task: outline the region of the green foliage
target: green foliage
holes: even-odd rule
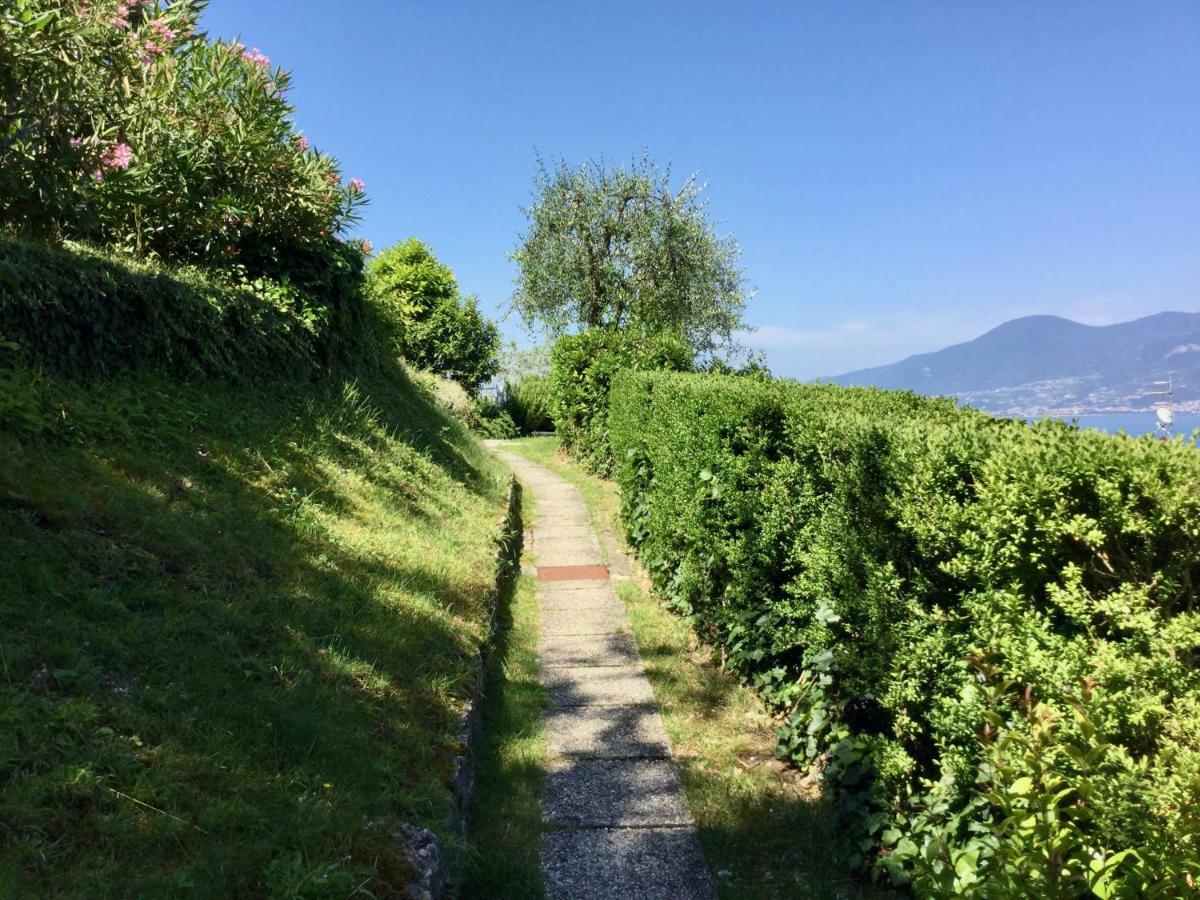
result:
[[[427,246],[414,237],[377,254],[368,267],[367,291],[393,350],[418,368],[439,374],[449,374],[473,392],[499,370],[499,332],[495,325],[482,316],[473,297],[462,298],[452,271],[435,258]]]
[[[210,43],[195,29],[203,0],[133,4],[109,0],[13,0],[0,15],[0,226],[36,236],[80,239],[174,261],[241,270],[249,277],[289,278],[313,288],[296,270],[339,266],[334,239],[353,221],[363,200],[361,181],[343,185],[335,159],[308,149],[308,141],[295,131],[286,94],[291,78],[263,55],[236,44]]]
[[[306,293],[292,283],[261,278],[230,283],[196,269],[172,269],[74,245],[61,250],[0,239],[0,334],[20,345],[27,355],[58,371],[88,376],[148,366],[181,374],[202,374],[236,378],[254,375],[302,374],[351,352],[360,330],[358,294],[351,289],[361,269],[361,256],[348,250],[343,254],[343,285],[320,293]]]
[[[612,457],[609,445],[608,401],[611,379],[621,370],[664,370],[685,371],[691,368],[693,355],[685,340],[670,334],[646,335],[634,332],[594,329],[559,338],[551,352],[551,414],[562,446],[594,472],[605,473],[611,469]]]
[[[520,431],[507,409],[489,400],[476,398],[469,423],[470,428],[485,438],[506,439],[519,437]]]
[[[183,381],[149,373],[81,383],[0,361],[0,610],[0,773],[0,895],[19,897],[401,897],[411,872],[397,845],[398,820],[442,829],[452,801],[446,788],[458,751],[459,715],[477,688],[477,658],[487,634],[504,473],[463,428],[435,408],[396,371],[364,368],[322,379],[232,384],[219,380]]]
[[[539,431],[543,432],[553,430],[553,423],[551,412],[551,384],[548,376],[540,375],[527,375],[514,382],[507,382],[505,386],[504,407],[515,423],[520,433],[527,436]]]
[[[529,325],[543,326],[554,336],[578,329],[635,329],[651,333],[670,331],[684,336],[695,353],[705,356],[732,342],[733,333],[742,327],[742,314],[748,294],[743,273],[738,267],[740,251],[734,239],[718,235],[707,214],[702,187],[692,176],[677,190],[672,189],[669,171],[661,171],[645,156],[627,168],[608,168],[596,162],[572,169],[561,159],[552,171],[539,158],[533,206],[525,210],[529,225],[512,257],[520,269],[513,305]]]
[[[624,373],[614,382],[608,421],[628,530],[658,588],[780,711],[780,754],[816,772],[836,797],[859,860],[926,895],[1010,896],[1037,880],[1039,896],[1178,896],[1200,877],[1200,676],[1196,585],[1200,576],[1200,456],[1190,445],[1082,432],[1052,421],[1030,428],[915,395],[735,377]]]

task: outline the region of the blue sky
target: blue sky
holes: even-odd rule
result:
[[[348,2],[213,0],[202,22],[212,36],[239,37],[294,73],[298,124],[316,144],[341,159],[347,176],[364,178],[371,201],[360,230],[379,247],[415,234],[428,242],[491,316],[505,313],[515,271],[505,256],[515,246],[532,180],[535,150],[577,162],[595,156],[622,163],[647,147],[654,159],[708,182],[712,215],[742,244],[744,268],[759,292],[746,317],[758,330],[745,343],[764,350],[776,374],[807,378],[890,361],[972,337],[1017,314],[1055,313],[1098,325],[1167,309],[1200,310],[1200,2],[790,2],[786,3]],[[519,322],[509,318],[503,329],[526,342]]]

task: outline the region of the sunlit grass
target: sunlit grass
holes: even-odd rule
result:
[[[0,373],[0,842],[0,896],[348,896],[360,889],[382,897],[399,895],[409,874],[396,846],[394,826],[401,819],[440,829],[445,821],[458,715],[473,686],[472,665],[485,633],[503,488],[503,468],[395,373],[356,382],[240,387],[209,383],[186,385],[149,377],[86,386],[7,370]]]

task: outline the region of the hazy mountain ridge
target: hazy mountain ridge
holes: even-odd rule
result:
[[[1108,326],[1091,326],[1054,316],[1029,316],[1008,321],[975,339],[935,352],[915,355],[894,364],[855,371],[828,379],[834,383],[911,390],[925,394],[953,395],[974,406],[1008,415],[1079,414],[1146,410],[1156,401],[1154,381],[1172,380],[1173,404],[1177,410],[1200,410],[1200,313],[1166,312]]]

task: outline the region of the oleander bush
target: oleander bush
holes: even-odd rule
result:
[[[684,339],[671,333],[645,334],[637,331],[595,328],[558,338],[551,351],[550,391],[550,411],[561,445],[593,472],[606,474],[611,470],[612,460],[608,436],[608,402],[611,379],[620,371],[666,370],[687,371],[693,367],[693,352]]]
[[[196,30],[204,0],[12,0],[0,14],[0,225],[17,234],[45,239],[76,239],[168,260],[244,270],[250,276],[297,277],[295,269],[318,267],[334,252],[331,239],[343,233],[364,201],[362,182],[355,178],[344,185],[335,159],[311,149],[307,138],[295,130],[286,94],[291,76],[260,51],[234,43],[212,42]]]
[[[668,373],[621,373],[613,383],[607,421],[628,531],[659,589],[778,710],[780,755],[817,772],[836,802],[860,862],[921,894],[940,896],[1181,896],[1194,890],[1200,870],[1200,454],[1190,444],[1108,436],[1049,421],[1031,427],[907,393]]]

